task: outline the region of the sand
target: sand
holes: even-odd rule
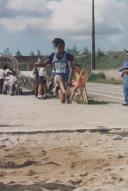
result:
[[[46,190],[69,191],[75,190],[82,191],[127,191],[128,189],[128,131],[125,129],[119,130],[114,130],[93,132],[77,133],[79,132],[70,133],[48,133],[32,135],[23,134],[19,135],[0,135],[0,191],[39,191]]]

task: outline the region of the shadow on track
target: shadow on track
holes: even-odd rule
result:
[[[104,101],[99,101],[91,99],[89,99],[89,105],[103,105],[110,104],[110,102]]]

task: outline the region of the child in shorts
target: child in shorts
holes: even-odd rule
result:
[[[40,57],[37,62],[38,70],[38,94],[37,98],[39,99],[46,98],[46,92],[45,94],[46,84],[46,69],[48,68],[44,66],[46,65],[40,65],[41,61]]]

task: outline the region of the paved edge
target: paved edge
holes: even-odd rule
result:
[[[76,133],[74,132],[80,133],[89,132],[94,133],[98,132],[99,133],[108,133],[112,131],[113,130],[125,130],[121,128],[110,128],[112,129],[104,128],[95,128],[93,129],[81,129],[65,130],[46,130],[42,131],[44,130],[40,131],[42,130],[28,131],[30,130],[26,131],[28,130],[22,131],[0,131],[0,135],[4,135],[2,134],[9,135],[21,135],[28,134],[32,135],[39,134],[48,134],[63,133]]]

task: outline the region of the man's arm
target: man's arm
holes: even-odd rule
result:
[[[128,74],[128,70],[123,70],[123,71],[121,75],[122,78],[124,75],[124,74]]]
[[[43,61],[44,60],[40,60],[36,63],[35,64],[36,67],[46,67],[47,65],[51,65],[51,62],[49,58],[47,58],[47,59]]]
[[[44,60],[41,60],[40,57],[37,61],[36,65],[37,67],[41,67],[52,66],[52,62],[54,55],[54,53],[51,54],[51,55]]]

